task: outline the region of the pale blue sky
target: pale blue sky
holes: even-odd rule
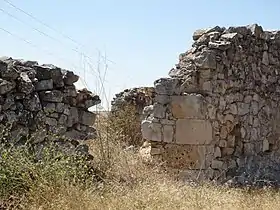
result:
[[[108,56],[114,63],[108,63],[109,67],[107,72],[105,86],[109,101],[113,95],[125,88],[152,85],[155,80],[161,77],[167,76],[168,72],[177,61],[179,54],[190,48],[192,41],[192,34],[194,30],[217,25],[224,26],[245,25],[253,23],[258,23],[266,29],[280,29],[279,17],[280,1],[274,0],[233,0],[229,1],[215,0],[210,1],[206,0],[193,1],[183,0],[143,0],[139,1],[125,0],[35,0],[7,0],[23,10],[33,15],[50,26],[69,36],[84,46],[79,46],[39,23],[7,4],[4,0],[0,0],[0,56],[4,55],[31,60],[36,60],[42,63],[51,63],[75,71],[82,76],[86,75],[85,80],[91,90],[95,91],[98,85],[96,77],[90,71],[89,66],[78,52],[82,52],[91,57],[96,70],[97,60],[97,48]],[[3,31],[2,29],[21,37],[38,47],[33,47]],[[3,10],[24,22],[22,23],[3,12]],[[100,68],[101,76],[105,72],[104,68],[101,64]],[[49,38],[36,30],[43,32],[54,39]],[[84,65],[88,73],[84,74]]]

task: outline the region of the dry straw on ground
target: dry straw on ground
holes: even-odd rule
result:
[[[230,188],[205,184],[195,186],[177,181],[172,177],[163,171],[156,165],[146,164],[133,149],[127,150],[124,149],[123,135],[119,135],[119,131],[115,126],[111,127],[111,122],[105,117],[98,119],[98,128],[102,135],[96,140],[89,144],[94,156],[94,164],[102,173],[102,182],[92,185],[81,185],[76,183],[66,182],[60,179],[46,182],[42,182],[19,199],[15,199],[18,208],[34,210],[73,210],[128,209],[159,209],[163,210],[176,209],[280,209],[280,194],[274,190],[266,189],[255,191],[243,189],[230,189]]]

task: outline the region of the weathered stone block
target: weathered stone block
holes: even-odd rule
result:
[[[194,61],[197,66],[203,69],[216,69],[216,55],[214,51],[208,50],[203,50],[200,55],[194,58]]]
[[[176,138],[175,140],[177,144],[190,144],[199,145],[210,144],[212,140],[212,127],[210,122],[206,120],[190,119],[178,119],[176,123]]]
[[[191,94],[187,94],[189,95],[179,96],[172,96],[171,109],[174,118],[181,119],[192,118],[201,119],[205,119],[206,117],[207,109],[203,96],[199,95]]]
[[[57,126],[57,124],[58,124],[56,119],[55,118],[47,117],[45,119],[45,123],[48,125],[53,126]]]
[[[15,88],[16,87],[16,83],[15,82],[11,82],[6,80],[0,79],[0,94],[5,94],[9,92]]]
[[[214,158],[221,157],[221,151],[220,147],[216,147],[214,153]]]
[[[71,71],[67,71],[62,73],[64,74],[63,76],[63,80],[65,85],[72,85],[76,82],[78,81],[79,77],[80,76],[76,75]]]
[[[42,66],[36,66],[36,78],[39,80],[46,80],[51,79],[51,69],[45,66],[46,67]]]
[[[51,75],[52,81],[53,79],[54,86],[59,88],[64,86],[63,75],[60,68],[55,67],[55,68],[52,69],[50,73]]]
[[[211,167],[214,169],[222,169],[224,164],[223,161],[217,160],[212,160]]]
[[[171,101],[171,97],[168,95],[162,95],[158,94],[157,96],[156,94],[155,101],[157,102],[164,105],[169,103]]]
[[[43,80],[39,81],[38,82],[36,85],[36,89],[37,91],[48,90],[52,90],[53,88],[53,80],[51,79],[47,80]]]
[[[43,105],[43,109],[45,113],[52,113],[56,111],[56,104],[54,103],[46,103]]]
[[[157,103],[156,102],[153,106],[153,114],[155,118],[157,118],[161,119],[165,118],[166,112],[166,107],[164,105]]]
[[[69,97],[76,97],[77,96],[77,92],[75,86],[73,85],[69,86],[66,86],[64,90],[63,89],[64,96]]]
[[[63,95],[61,91],[57,90],[53,90],[51,91],[46,91],[40,92],[40,96],[42,101],[51,102],[62,102],[63,98]]]
[[[87,136],[82,132],[78,131],[74,129],[70,129],[72,130],[67,131],[65,134],[66,137],[70,139],[76,139],[85,140],[83,139]]]
[[[205,165],[206,159],[205,161],[206,155],[206,150],[205,146],[183,145],[170,144],[166,145],[162,154],[163,160],[167,165],[168,166],[173,168],[188,169],[205,169]]]
[[[69,112],[69,114],[67,122],[67,127],[72,127],[74,124],[79,122],[79,118],[78,109],[75,107],[70,107]]]
[[[67,115],[62,114],[59,116],[58,123],[58,124],[65,125],[67,121]]]
[[[151,121],[145,120],[143,122],[142,120],[141,127],[142,135],[144,139],[154,141],[162,141],[162,128],[161,124],[157,123],[152,123]]]
[[[40,99],[37,93],[31,94],[29,98],[25,98],[23,101],[23,106],[24,104],[25,109],[32,111],[38,111],[42,109],[42,105],[41,104]]]
[[[8,65],[6,62],[0,61],[0,73],[2,78],[11,79],[13,80],[18,78],[19,74],[19,71],[10,64]]]
[[[173,140],[174,133],[174,129],[172,125],[163,125],[163,141],[169,143],[171,143]]]
[[[88,111],[80,110],[78,111],[79,117],[79,123],[86,125],[91,126],[95,123],[96,118],[96,114]]]
[[[163,78],[156,80],[154,83],[155,88],[155,92],[158,94],[167,95],[172,95],[179,91],[176,89],[180,88],[178,86],[178,79],[168,78]]]

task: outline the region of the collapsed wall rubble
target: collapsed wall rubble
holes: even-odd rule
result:
[[[150,154],[165,162],[171,168],[180,170],[184,174],[191,173],[202,174],[211,179],[220,176],[238,176],[244,181],[245,177],[269,179],[280,183],[279,168],[280,150],[280,79],[280,31],[264,31],[261,26],[255,25],[225,28],[217,26],[212,28],[198,30],[194,32],[193,37],[194,42],[191,49],[179,56],[179,62],[169,73],[169,77],[156,80],[154,84],[156,95],[154,104],[148,116],[142,122],[142,132],[143,138],[151,142]]]
[[[144,107],[151,105],[154,101],[155,92],[153,87],[140,87],[136,88],[126,89],[125,90],[121,92],[116,94],[111,103],[111,110],[113,113],[117,113],[118,111],[122,109],[126,106],[133,106],[136,113],[134,114],[141,116],[143,111]]]
[[[135,88],[127,89],[115,95],[111,103],[111,111],[108,117],[111,129],[114,129],[121,133],[121,139],[123,139],[124,146],[135,146],[140,147],[143,143],[141,132],[141,121],[143,118],[142,114],[144,107],[151,105],[154,101],[155,92],[153,87],[139,87]]]
[[[101,102],[98,96],[85,89],[77,90],[74,84],[80,78],[72,72],[52,65],[40,65],[35,61],[27,61],[9,58],[10,57],[2,57],[0,60],[0,121],[1,125],[10,125],[12,139],[19,141],[24,137],[29,137],[39,131],[45,134],[56,134],[60,136],[64,136],[68,139],[79,140],[91,139],[96,135],[96,131],[93,126],[95,119],[95,114],[87,110]],[[44,135],[35,139],[36,143],[45,141]]]

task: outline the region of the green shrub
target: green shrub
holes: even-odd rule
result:
[[[87,186],[94,183],[96,176],[96,172],[88,161],[84,157],[80,156],[68,155],[65,153],[58,151],[54,145],[50,144],[43,148],[38,159],[38,153],[33,150],[31,146],[26,145],[19,147],[9,146],[2,144],[0,148],[0,200],[6,200],[12,196],[21,197],[25,194],[34,191],[34,192],[40,190],[40,187],[49,185],[58,187],[63,184],[68,183],[72,185]]]

